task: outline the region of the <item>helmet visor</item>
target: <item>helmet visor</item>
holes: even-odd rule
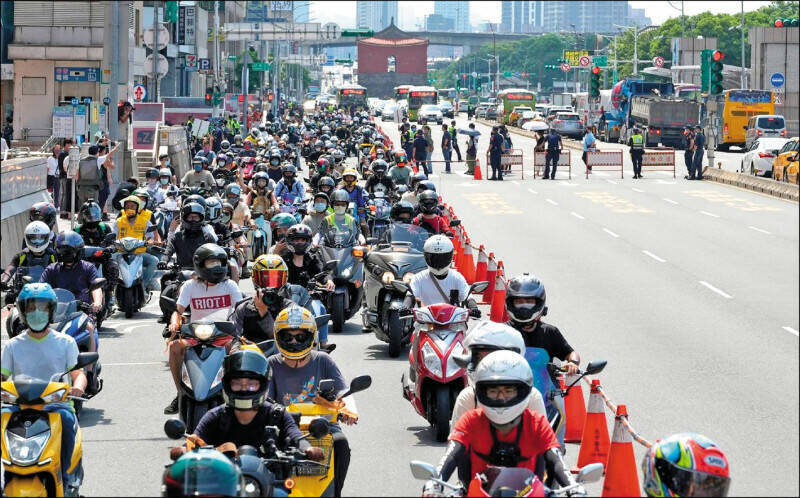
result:
[[[41,247],[47,243],[49,239],[48,235],[44,234],[30,234],[25,236],[29,246],[37,247]]]
[[[722,497],[727,496],[730,483],[730,478],[697,471],[688,470],[677,465],[662,458],[658,458],[656,462],[656,469],[664,482],[671,490],[679,496],[712,497]]]
[[[484,405],[489,407],[498,408],[514,406],[527,398],[531,391],[531,386],[523,382],[516,382],[508,380],[499,380],[497,381],[491,381],[477,382],[475,388],[477,399]]]
[[[32,312],[37,311],[49,312],[55,304],[54,302],[48,299],[42,298],[28,298],[20,302],[21,310],[22,313],[28,313]]]
[[[283,349],[290,353],[299,353],[308,349],[312,344],[314,336],[314,332],[309,330],[301,329],[285,329],[278,332],[276,337]]]
[[[278,288],[283,286],[287,282],[288,276],[286,271],[277,269],[268,269],[266,270],[258,270],[253,272],[252,277],[255,284],[256,285],[261,288]]]
[[[446,268],[451,264],[452,260],[453,252],[439,253],[428,253],[426,252],[424,256],[427,265],[432,268],[440,270]]]

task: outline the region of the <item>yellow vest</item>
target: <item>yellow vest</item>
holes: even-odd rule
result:
[[[131,225],[127,220],[129,219],[125,216],[119,217],[117,220],[117,228],[118,232],[117,237],[117,241],[124,237],[133,237],[141,240],[145,240],[145,232],[149,218],[149,214],[146,215],[145,212],[141,212]],[[145,253],[147,248],[143,247],[136,250],[135,253]]]
[[[636,149],[642,149],[643,147],[643,136],[640,134],[635,134],[631,136],[632,140],[632,147]]]

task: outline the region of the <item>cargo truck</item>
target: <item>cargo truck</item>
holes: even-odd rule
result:
[[[645,140],[646,146],[656,146],[660,143],[665,146],[670,146],[681,149],[683,127],[688,124],[694,126],[699,123],[701,103],[695,101],[673,97],[641,96],[631,97],[630,112],[630,117],[633,124],[640,127]],[[628,130],[628,137],[633,133]]]

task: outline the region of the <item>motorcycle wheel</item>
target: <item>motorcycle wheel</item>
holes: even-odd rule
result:
[[[396,358],[400,355],[402,347],[402,341],[404,329],[403,324],[399,317],[399,314],[395,311],[390,311],[387,316],[387,321],[386,328],[389,339],[389,344],[388,353],[391,358]]]
[[[123,288],[120,293],[119,305],[121,310],[125,313],[125,318],[132,318],[134,311],[134,292],[132,288]]]
[[[340,333],[343,329],[344,324],[346,320],[346,314],[344,298],[344,294],[333,294],[330,299],[331,303],[330,312],[333,323],[333,333]]]
[[[448,386],[439,386],[436,391],[435,396],[435,417],[433,423],[436,441],[441,442],[446,442],[450,432],[450,392]]]

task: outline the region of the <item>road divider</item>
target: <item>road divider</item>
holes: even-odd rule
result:
[[[538,151],[534,151],[534,165],[533,169],[534,173],[534,179],[538,176],[543,176],[543,172],[546,166],[546,152]],[[571,151],[567,149],[561,151],[559,157],[557,166],[560,168],[567,168],[568,174],[568,178],[571,179]]]
[[[671,171],[674,179],[676,177],[675,162],[675,149],[670,147],[658,147],[654,148],[645,148],[645,152],[642,159],[642,172],[653,171]]]
[[[586,171],[585,175],[587,180],[589,177],[590,171],[593,172],[598,169],[605,171],[620,171],[620,178],[624,178],[623,160],[622,151],[620,150],[608,150],[606,151],[586,151],[587,156]]]
[[[520,174],[520,179],[524,179],[523,160],[523,149],[513,148],[509,152],[501,154],[501,160],[500,164],[502,173],[505,176],[517,172]],[[488,177],[491,171],[490,152],[488,149],[486,152],[486,176]],[[476,163],[476,169],[479,167]]]
[[[800,201],[800,191],[796,185],[780,182],[773,180],[715,168],[706,166],[703,171],[703,180],[725,184],[749,190],[784,199],[795,201]]]

